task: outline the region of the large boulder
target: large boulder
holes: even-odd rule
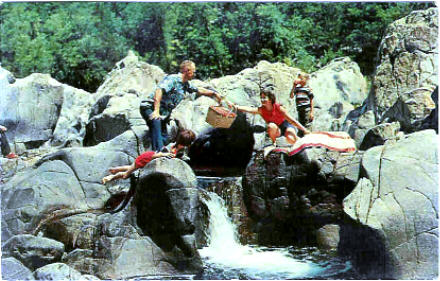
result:
[[[106,202],[110,197],[112,188],[116,183],[109,185],[107,189],[101,182],[102,177],[108,174],[108,168],[113,166],[128,165],[139,155],[141,143],[138,136],[132,131],[127,132],[112,140],[93,147],[84,147],[65,148],[42,158],[32,167],[24,170],[12,177],[2,188],[2,242],[13,235],[36,230],[41,220],[48,216],[55,210],[70,212],[86,211],[90,209],[103,209]]]
[[[354,190],[343,200],[344,211],[353,219],[377,232],[385,248],[384,253],[386,262],[379,271],[383,272],[383,278],[410,279],[434,279],[438,277],[438,156],[437,151],[438,141],[434,130],[426,130],[408,135],[402,140],[391,142],[387,142],[382,146],[377,146],[370,149],[364,154],[362,161],[362,177]],[[357,249],[362,249],[362,241],[358,241]],[[368,260],[358,260],[357,263],[368,263]]]
[[[78,280],[83,279],[81,273],[65,264],[61,263],[54,263],[38,268],[34,273],[36,280]]]
[[[342,223],[341,218],[343,214],[341,203],[344,197],[354,188],[359,176],[360,158],[358,154],[345,154],[329,151],[323,148],[311,148],[290,157],[283,154],[273,153],[264,158],[261,152],[256,152],[246,169],[243,179],[243,195],[249,215],[255,223],[251,231],[258,233],[258,243],[290,243],[294,241],[298,243],[315,243],[315,232],[325,224],[337,224]]]
[[[50,75],[34,73],[27,77],[22,79],[12,80],[2,79],[2,98],[0,101],[0,123],[8,127],[7,135],[12,147],[16,144],[24,144],[27,149],[38,147],[49,140],[54,142],[55,145],[64,145],[67,143],[82,144],[82,139],[85,134],[85,125],[89,113],[92,96],[87,92],[63,84],[50,77]],[[13,85],[5,81],[14,81]]]
[[[2,250],[3,254],[7,256],[11,256],[19,260],[28,268],[33,270],[35,269],[51,263],[60,261],[65,249],[62,243],[54,240],[42,237],[38,237],[28,234],[23,235],[17,235],[11,238],[3,245]]]
[[[377,68],[373,83],[373,94],[372,98],[374,102],[376,115],[379,123],[384,122],[399,121],[403,130],[407,132],[412,132],[420,129],[423,120],[428,116],[435,107],[431,95],[438,84],[438,47],[437,43],[438,37],[438,8],[432,8],[422,11],[414,11],[407,16],[394,22],[388,26],[379,48],[379,55],[380,63]]]
[[[12,257],[8,257],[8,258],[3,257],[1,260],[2,279],[5,280],[35,280],[33,276],[32,271],[26,267],[19,261],[16,259]]]
[[[359,66],[348,57],[333,59],[328,65],[311,74],[310,82],[314,95],[314,105],[316,109],[315,119],[313,126],[313,130],[330,131],[339,131],[344,129],[344,122],[349,112],[361,105],[367,96],[367,83],[360,70]]]
[[[154,242],[162,249],[169,254],[170,261],[178,270],[192,273],[202,271],[202,263],[196,247],[201,246],[204,240],[203,235],[205,229],[206,213],[205,208],[201,201],[202,191],[197,188],[197,180],[191,168],[183,160],[160,158],[152,161],[141,172],[137,186],[134,201],[137,211],[137,224],[142,229],[143,233],[151,237]]]
[[[103,279],[123,279],[132,278],[138,276],[149,276],[155,279],[159,276],[172,276],[179,273],[167,260],[166,254],[148,237],[137,239],[129,239],[122,237],[102,237],[99,241],[98,246],[100,248],[100,255],[107,258],[105,260],[97,270],[96,275]]]
[[[134,53],[130,51],[127,57],[117,63],[115,68],[109,73],[104,83],[100,86],[95,94],[95,98],[86,127],[86,134],[85,145],[89,146],[102,142],[108,141],[133,127],[139,126],[146,130],[148,129],[140,113],[139,108],[141,100],[149,94],[163,78],[165,74],[159,67],[142,62]]]

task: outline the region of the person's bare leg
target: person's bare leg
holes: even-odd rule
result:
[[[126,172],[117,172],[119,173],[109,175],[103,178],[102,180],[102,184],[106,184],[108,182],[118,179],[123,178]]]
[[[288,143],[292,144],[292,145],[297,141],[298,137],[296,134],[294,129],[292,128],[287,128],[285,134],[286,139]]]
[[[280,136],[280,131],[279,127],[275,124],[273,123],[269,123],[268,126],[267,130],[269,137],[272,141],[275,146],[276,143],[276,138]]]
[[[109,175],[105,177],[102,179],[102,183],[104,184],[111,181],[122,178],[125,179],[129,177],[137,168],[136,167],[134,162],[132,165],[123,166],[117,167],[115,168],[123,168],[122,171],[120,171],[115,174]]]
[[[130,170],[131,165],[124,165],[126,166],[122,166],[114,167],[110,168],[109,171],[111,174],[115,174],[119,172],[124,172],[128,170],[129,168]]]

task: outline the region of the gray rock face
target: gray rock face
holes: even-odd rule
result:
[[[438,84],[438,49],[437,45],[438,33],[438,8],[431,8],[423,11],[415,11],[406,17],[396,21],[389,26],[379,48],[380,63],[376,70],[373,85],[375,112],[379,122],[399,121],[404,131],[411,132],[420,129],[421,123],[431,112],[436,107],[430,95]]]
[[[0,123],[8,127],[8,138],[12,147],[15,144],[24,144],[28,149],[38,147],[49,140],[53,140],[55,145],[67,145],[65,143],[82,144],[82,139],[85,134],[85,126],[90,108],[90,104],[92,97],[89,93],[60,83],[52,78],[47,74],[33,74],[25,78],[16,80],[13,84],[7,84],[2,80],[5,87],[2,90],[2,99],[0,102]]]
[[[29,268],[33,270],[35,269],[54,262],[60,261],[61,257],[64,252],[64,244],[54,240],[42,237],[36,237],[32,235],[24,234],[26,235],[17,235],[8,240],[3,246],[2,249],[5,255],[12,256],[20,261]]]
[[[384,272],[393,278],[401,279],[435,279],[438,275],[438,157],[436,148],[438,144],[437,136],[433,130],[426,130],[408,135],[403,139],[394,143],[387,143],[383,146],[373,147],[366,152],[362,160],[363,177],[351,194],[344,199],[344,211],[355,220],[377,231],[383,237],[386,253],[390,258],[390,265],[384,268]]]
[[[37,147],[52,137],[53,130],[57,123],[63,100],[63,89],[62,84],[53,79],[48,74],[33,74],[25,78],[20,79],[8,87],[0,105],[0,122],[9,128],[9,142],[20,142],[28,144],[29,148]]]
[[[359,147],[360,150],[367,150],[373,146],[382,145],[389,140],[396,140],[398,137],[398,133],[401,125],[397,122],[392,123],[387,123],[381,124],[367,130],[363,139]]]
[[[258,234],[259,242],[268,243],[292,241],[299,243],[315,243],[315,233],[323,224],[341,223],[340,217],[343,213],[341,203],[342,199],[355,185],[359,177],[360,157],[355,154],[342,154],[325,150],[321,148],[312,148],[290,157],[283,154],[271,153],[264,160],[261,152],[257,152],[247,167],[243,180],[243,192],[247,209],[250,216],[256,224],[255,230]]]
[[[344,122],[347,114],[357,106],[361,105],[367,96],[367,86],[366,81],[362,74],[358,65],[350,59],[348,57],[335,59],[326,66],[311,74],[310,85],[313,88],[316,111],[315,118],[313,125],[313,130],[330,131],[339,131],[343,130]]]
[[[96,275],[103,279],[123,279],[132,278],[138,276],[150,276],[154,277],[163,275],[168,276],[178,273],[174,267],[166,260],[166,256],[162,250],[157,246],[147,237],[139,239],[129,239],[122,237],[104,237],[100,239],[99,244],[101,254],[106,257],[106,261],[99,269]]]
[[[81,273],[72,268],[65,264],[61,263],[54,263],[42,267],[37,269],[34,273],[36,280],[78,280],[82,279],[82,277]]]
[[[142,126],[144,130],[148,130],[146,125],[139,112],[139,106],[142,99],[148,94],[155,89],[157,83],[159,83],[166,74],[158,67],[142,62],[130,51],[127,57],[117,63],[115,68],[109,73],[107,78],[103,84],[99,87],[95,95],[95,99],[91,109],[90,115],[87,123],[85,145],[89,146],[110,140],[126,131],[132,127],[138,126]]]
[[[2,224],[2,239],[8,239],[12,235],[34,230],[42,219],[49,215],[55,210],[62,210],[73,211],[103,208],[110,195],[110,191],[101,184],[101,180],[108,172],[109,167],[131,164],[134,159],[138,154],[138,138],[132,131],[128,131],[117,138],[93,147],[81,148],[67,148],[45,156],[33,168],[25,170],[16,175],[2,187],[2,218],[6,224]],[[109,189],[115,186],[115,185],[109,185]]]
[[[9,258],[2,258],[1,261],[1,271],[2,279],[5,280],[35,280],[31,271],[31,270],[26,267],[19,261],[12,257],[7,257]]]
[[[150,237],[163,250],[170,253],[168,257],[170,261],[178,270],[191,273],[202,271],[203,265],[195,246],[202,244],[199,240],[202,236],[206,211],[201,203],[199,196],[203,196],[197,188],[197,180],[191,168],[184,162],[178,159],[159,158],[152,161],[142,171],[137,185],[134,202],[137,210],[137,223],[144,233]]]

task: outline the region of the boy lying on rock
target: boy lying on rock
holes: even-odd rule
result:
[[[150,151],[145,152],[138,156],[133,163],[134,164],[128,165],[109,168],[109,172],[112,174],[107,176],[102,179],[102,183],[105,184],[108,182],[121,178],[126,179],[136,170],[143,167],[154,159],[162,157],[171,158],[178,157],[179,152],[182,152],[185,147],[189,147],[195,139],[195,133],[190,130],[181,130],[178,135],[175,143],[171,143],[160,152]]]

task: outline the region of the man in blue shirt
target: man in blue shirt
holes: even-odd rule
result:
[[[164,145],[164,137],[166,137],[166,123],[168,123],[171,112],[185,97],[189,97],[194,100],[196,94],[198,94],[213,97],[220,103],[221,101],[221,97],[217,92],[192,85],[189,81],[193,79],[196,70],[195,63],[189,60],[184,60],[180,66],[180,73],[166,76],[157,86],[156,90],[149,95],[147,99],[141,102],[140,111],[143,118],[149,126],[152,145],[152,150],[156,151],[160,151]]]

